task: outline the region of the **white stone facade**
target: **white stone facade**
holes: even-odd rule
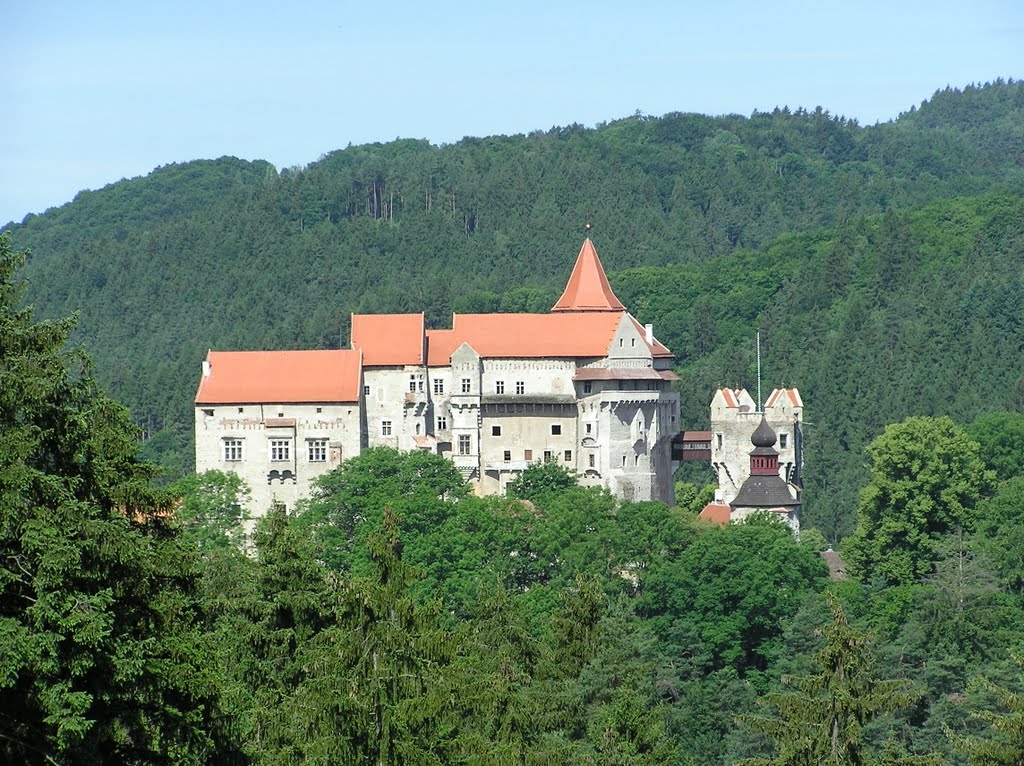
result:
[[[763,417],[753,399],[745,389],[719,389],[711,402],[711,464],[718,478],[719,490],[715,502],[726,504],[731,502],[750,473],[751,436]],[[775,447],[779,455],[780,476],[790,483],[801,474],[799,441],[802,437],[803,403],[798,391],[794,389],[775,389],[765,402],[763,415],[778,437]]]
[[[215,469],[238,473],[252,489],[252,513],[259,516],[275,502],[290,507],[311,491],[313,480],[368,447],[385,446],[401,450],[424,449],[451,459],[478,494],[501,493],[529,464],[549,460],[577,473],[583,485],[604,487],[622,499],[673,501],[671,441],[678,432],[679,399],[673,390],[672,353],[655,339],[651,326],[642,327],[614,297],[589,238],[584,244],[563,297],[549,314],[454,315],[451,330],[426,330],[422,315],[353,315],[352,350],[311,352],[210,352],[196,398],[196,471]]]

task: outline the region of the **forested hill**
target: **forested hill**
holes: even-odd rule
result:
[[[1020,257],[1020,195],[1024,189],[1024,84],[1003,82],[941,92],[893,122],[866,127],[819,110],[716,117],[687,114],[624,118],[593,129],[573,126],[520,136],[472,138],[445,147],[414,140],[349,147],[302,168],[277,171],[269,164],[225,158],[171,166],[79,196],[72,203],[10,227],[15,248],[31,248],[29,297],[43,317],[80,312],[78,336],[95,360],[98,376],[148,430],[151,452],[180,470],[191,463],[191,407],[199,363],[207,348],[331,347],[346,341],[350,312],[426,310],[430,324],[444,326],[452,309],[547,310],[571,267],[588,213],[595,226],[594,239],[620,297],[680,355],[690,423],[699,425],[715,384],[750,384],[748,342],[757,324],[764,330],[774,382],[796,383],[807,395],[818,469],[852,477],[860,446],[884,422],[910,412],[949,412],[961,418],[1012,403],[1008,348],[1019,336]],[[990,301],[1004,301],[1005,322],[991,319]],[[877,375],[901,373],[880,388]],[[1000,396],[969,394],[986,387]]]

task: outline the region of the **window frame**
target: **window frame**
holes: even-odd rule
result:
[[[244,440],[240,438],[230,437],[226,437],[222,439],[222,456],[223,462],[242,462],[244,458]],[[230,455],[237,455],[233,457]]]

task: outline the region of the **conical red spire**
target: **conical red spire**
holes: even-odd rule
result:
[[[588,236],[583,244],[563,294],[552,308],[551,312],[585,312],[624,311],[625,307],[613,293],[597,252]]]

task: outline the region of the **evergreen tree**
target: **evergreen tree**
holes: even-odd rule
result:
[[[773,716],[741,716],[740,721],[753,730],[770,737],[776,752],[772,758],[751,758],[740,762],[746,766],[867,766],[871,764],[940,764],[938,756],[906,756],[890,753],[882,759],[867,747],[864,734],[865,726],[880,715],[898,710],[911,704],[916,697],[905,681],[878,679],[874,673],[869,638],[850,627],[840,605],[833,599],[830,603],[833,621],[825,630],[825,646],[814,656],[820,672],[814,675],[784,678],[784,683],[796,690],[769,693],[766,700],[778,713]]]
[[[201,653],[194,557],[173,523],[169,500],[149,485],[154,469],[136,461],[136,432],[124,410],[104,396],[93,381],[88,360],[81,353],[64,350],[72,321],[34,323],[29,309],[19,308],[21,287],[16,274],[23,257],[11,252],[7,235],[0,235],[0,665],[0,759],[12,763],[204,763],[218,746],[226,760],[233,749],[217,732],[218,705],[212,669]]]

